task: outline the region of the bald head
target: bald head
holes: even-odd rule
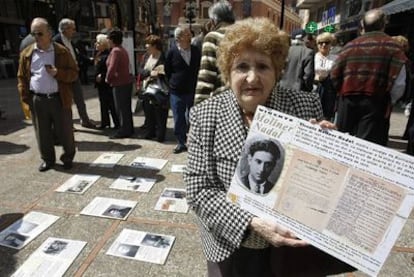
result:
[[[43,18],[37,17],[38,18],[34,18],[31,24],[31,33],[35,40],[37,47],[44,50],[48,48],[50,45],[52,41],[52,32],[49,25],[47,20]]]
[[[365,32],[378,31],[383,31],[385,27],[387,19],[386,15],[385,15],[381,9],[375,9],[368,11],[365,15],[363,19],[363,24],[364,30]]]

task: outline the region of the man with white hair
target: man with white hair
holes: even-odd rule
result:
[[[198,48],[191,44],[191,33],[189,29],[185,27],[178,27],[175,29],[174,36],[177,44],[170,48],[167,54],[165,64],[165,72],[169,81],[170,95],[170,102],[174,120],[174,133],[177,139],[178,143],[173,153],[177,154],[187,150],[186,143],[189,126],[188,118],[190,109],[193,105],[194,101],[194,96],[197,79],[197,75],[199,70],[201,55]]]
[[[76,28],[75,21],[71,19],[67,18],[63,18],[59,23],[58,30],[59,28],[59,33],[53,38],[55,42],[59,43],[65,46],[70,52],[75,62],[78,64],[78,58],[79,52],[71,40],[76,32]],[[79,77],[78,77],[73,84],[73,99],[76,105],[81,121],[81,125],[86,128],[96,128],[95,124],[90,120],[87,112],[81,84]]]

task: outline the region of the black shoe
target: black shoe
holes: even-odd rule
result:
[[[174,154],[177,154],[187,151],[187,147],[184,145],[177,145],[173,151]]]
[[[42,162],[38,169],[40,172],[44,172],[52,168],[53,166],[53,164],[45,162]]]
[[[63,167],[65,170],[68,170],[72,168],[73,166],[73,165],[72,161],[67,161],[69,162],[64,162]]]
[[[91,121],[83,121],[81,124],[82,127],[87,128],[93,129],[96,128],[96,124],[95,126]]]
[[[156,135],[152,133],[147,133],[144,137],[144,139],[151,140],[155,139]]]

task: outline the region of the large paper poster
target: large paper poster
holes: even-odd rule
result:
[[[259,106],[256,113],[227,196],[229,200],[256,215],[275,221],[291,230],[300,238],[368,274],[375,275],[379,272],[407,219],[414,205],[414,157],[409,156],[337,131],[324,129],[305,121]]]

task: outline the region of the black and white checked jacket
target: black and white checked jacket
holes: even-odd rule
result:
[[[243,122],[240,109],[232,91],[228,90],[193,107],[190,116],[190,125],[188,163],[184,177],[187,187],[187,201],[198,218],[203,249],[208,261],[219,262],[229,257],[236,249],[240,247],[252,215],[231,203],[226,201],[226,194],[236,167],[248,131]],[[274,90],[265,106],[307,120],[311,118],[321,119],[323,114],[319,98],[315,93],[290,91],[279,87]]]

